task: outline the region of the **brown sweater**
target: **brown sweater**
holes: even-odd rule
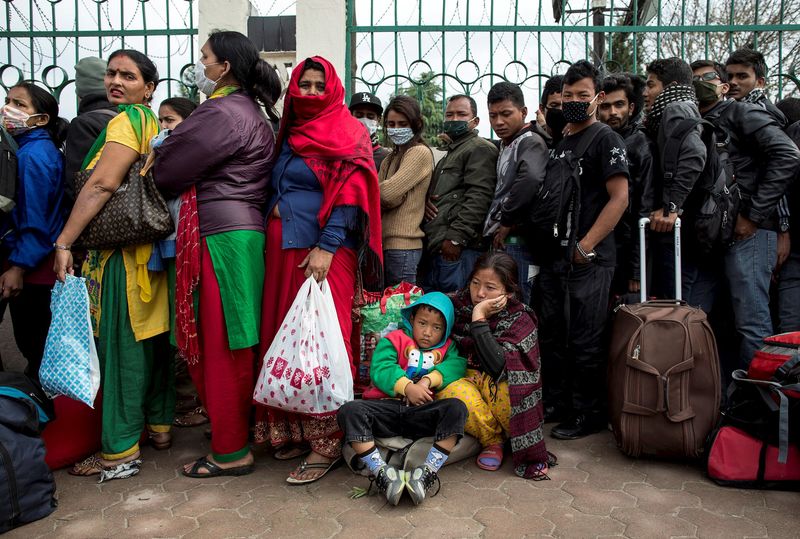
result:
[[[394,152],[384,159],[379,172],[382,213],[383,243],[384,249],[422,249],[424,234],[420,227],[424,217],[425,201],[434,165],[431,149],[424,145],[417,145],[408,149],[400,159]]]

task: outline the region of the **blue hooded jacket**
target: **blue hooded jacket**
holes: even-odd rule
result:
[[[425,294],[410,305],[402,309],[401,312],[404,322],[405,329],[411,332],[412,328],[410,319],[413,311],[418,305],[428,305],[437,310],[444,315],[446,323],[446,329],[441,341],[428,349],[435,349],[444,345],[451,333],[454,323],[455,318],[454,309],[452,302],[448,296],[440,292],[431,292]]]
[[[29,271],[34,269],[44,262],[53,249],[52,243],[56,240],[64,224],[63,194],[64,190],[64,179],[63,175],[64,157],[55,145],[46,130],[37,128],[16,137],[15,140],[19,146],[17,153],[18,167],[18,184],[17,203],[10,216],[0,231],[4,246],[9,250],[8,262]]]

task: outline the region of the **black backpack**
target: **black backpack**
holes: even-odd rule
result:
[[[54,511],[57,505],[53,476],[45,461],[45,448],[40,436],[44,423],[50,419],[47,411],[52,409],[49,402],[38,387],[23,374],[0,372],[0,534],[19,526],[45,517]]]
[[[545,178],[531,207],[528,226],[529,245],[535,245],[537,254],[553,259],[558,259],[560,254],[569,261],[574,246],[580,208],[581,189],[580,182],[582,171],[580,164],[582,158],[590,146],[603,129],[611,129],[604,124],[597,122],[587,128],[574,152],[555,159],[552,153],[547,165]]]
[[[4,129],[0,128],[0,215],[10,213],[15,205],[17,190],[17,163],[16,152],[17,146],[13,139]]]
[[[702,255],[710,255],[726,249],[733,243],[734,231],[741,201],[741,197],[729,155],[730,134],[722,128],[699,118],[688,118],[680,122],[666,141],[662,154],[662,163],[665,181],[673,177],[681,157],[680,152],[681,145],[688,135],[699,125],[701,129],[701,137],[706,148],[707,156],[704,168],[690,196],[691,214],[683,220],[689,222],[693,232],[692,236]]]

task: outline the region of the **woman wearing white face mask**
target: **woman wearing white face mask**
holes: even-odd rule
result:
[[[64,158],[59,149],[63,141],[63,132],[59,129],[58,103],[49,92],[30,83],[20,83],[10,89],[0,112],[3,126],[18,145],[17,156],[17,174],[18,182],[16,206],[10,213],[0,213],[0,320],[7,301],[14,324],[15,342],[28,363],[25,373],[36,381],[50,322],[50,291],[56,279],[53,273],[52,245],[64,225],[63,192],[63,174]]]
[[[393,151],[382,163],[379,173],[382,211],[385,285],[392,286],[404,281],[416,284],[417,267],[421,258],[424,234],[420,226],[424,217],[425,201],[434,165],[432,151],[422,139],[424,124],[418,102],[409,96],[395,96],[388,105],[384,113],[383,120],[387,137],[393,143]]]
[[[201,49],[201,57],[195,69],[196,85],[209,98],[187,117],[155,151],[154,181],[167,194],[182,197],[176,237],[175,339],[211,421],[211,452],[183,466],[183,475],[195,478],[242,475],[252,472],[253,458],[248,441],[256,355],[261,319],[261,303],[265,266],[264,211],[275,145],[274,136],[269,120],[278,120],[273,107],[282,89],[275,69],[259,58],[257,49],[247,37],[235,31],[213,32]],[[194,296],[200,301],[195,311]]]

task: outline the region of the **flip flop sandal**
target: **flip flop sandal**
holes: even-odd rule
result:
[[[208,415],[203,407],[196,407],[196,408],[175,418],[172,424],[178,427],[192,427],[207,424],[209,423]]]
[[[314,478],[301,480],[291,476],[286,478],[286,482],[293,485],[300,485],[312,483],[319,480],[327,474],[331,470],[339,466],[342,462],[342,458],[340,457],[329,463],[308,463],[304,458],[301,463],[293,473],[299,475],[308,470],[324,470],[322,474]]]
[[[306,456],[311,452],[311,448],[307,447],[289,446],[291,447],[282,447],[277,449],[273,454],[273,458],[280,461],[287,461]]]
[[[476,459],[476,465],[483,470],[492,471],[496,471],[501,467],[503,459],[503,446],[500,444],[491,444],[483,449]]]
[[[99,456],[95,454],[76,464],[67,473],[77,476],[85,476],[100,475],[98,483],[100,483],[114,479],[121,479],[131,477],[139,473],[142,462],[141,458],[111,466],[103,465]]]
[[[222,476],[241,476],[251,474],[254,468],[253,464],[229,468],[222,468],[208,460],[205,455],[196,460],[192,466],[191,470],[188,472],[182,469],[182,474],[187,477],[194,478],[206,478]],[[208,472],[204,473],[199,472],[200,468],[205,468]]]

